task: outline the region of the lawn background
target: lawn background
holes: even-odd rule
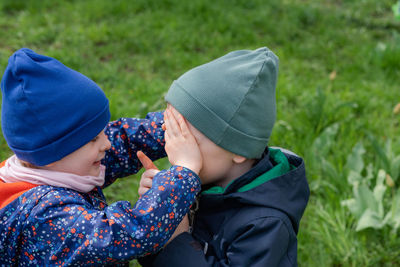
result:
[[[391,7],[396,0],[304,0],[236,1],[204,0],[192,1],[164,0],[111,1],[103,0],[67,1],[40,1],[0,0],[0,69],[3,74],[9,56],[17,49],[26,47],[58,59],[68,66],[88,76],[101,86],[111,102],[112,120],[123,116],[144,117],[147,112],[165,108],[163,97],[172,82],[187,70],[237,49],[254,49],[266,45],[280,57],[280,70],[277,88],[277,121],[269,144],[289,148],[305,158],[311,191],[310,201],[300,226],[298,256],[300,266],[400,266],[400,239],[397,231],[388,226],[355,231],[357,220],[349,210],[341,205],[341,201],[353,197],[353,190],[347,180],[347,159],[354,146],[360,142],[367,152],[363,154],[365,165],[372,163],[374,176],[384,167],[381,148],[390,140],[392,155],[400,155],[399,115],[392,111],[400,99],[400,22],[394,19]],[[109,203],[119,200],[136,201],[139,174],[119,181],[104,191]],[[400,179],[391,175],[395,185],[388,189],[383,201],[386,209],[391,199],[399,190]],[[5,160],[11,153],[4,139],[0,138],[0,157]],[[156,163],[161,167],[168,167],[167,160]]]

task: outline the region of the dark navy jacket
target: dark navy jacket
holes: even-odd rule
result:
[[[192,234],[186,233],[180,235],[173,240],[158,254],[144,258],[139,261],[143,266],[282,266],[297,266],[297,233],[299,229],[299,223],[308,201],[309,195],[309,189],[305,174],[304,160],[289,151],[276,149],[268,149],[264,154],[263,158],[248,172],[236,179],[220,192],[214,189],[203,191],[199,200],[199,206],[195,216]],[[286,161],[289,170],[282,167]]]

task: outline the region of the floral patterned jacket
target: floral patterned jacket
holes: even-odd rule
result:
[[[153,187],[132,206],[128,201],[118,201],[108,206],[101,188],[97,188],[88,193],[81,193],[70,189],[44,185],[31,188],[0,209],[0,266],[19,266],[106,265],[122,265],[137,257],[156,252],[164,246],[183,217],[188,211],[200,189],[200,181],[197,175],[190,170],[179,166],[173,166],[167,170],[160,171],[154,178]],[[163,131],[160,129],[163,122],[163,113],[149,113],[145,119],[122,118],[108,124],[105,130],[112,144],[112,148],[108,151],[102,163],[106,166],[106,181],[103,188],[111,184],[117,179],[137,172],[142,167],[136,156],[136,151],[141,150],[154,160],[165,156]],[[0,188],[6,183],[0,183]]]

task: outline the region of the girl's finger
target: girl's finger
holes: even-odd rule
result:
[[[169,131],[167,132],[171,134],[173,130],[171,124],[170,120],[169,119],[168,108],[167,108],[164,113],[164,125],[165,123],[166,132]],[[171,138],[171,135],[170,136]]]
[[[169,130],[167,128],[164,133],[164,137],[165,143],[166,145],[171,139],[171,138],[169,134]]]
[[[156,174],[160,172],[160,170],[156,169],[148,169],[150,170],[146,170],[144,173],[146,174],[146,177],[148,177],[152,179],[153,179]]]
[[[163,124],[162,125],[165,125],[166,117],[166,111],[168,108],[168,107],[164,110],[163,115]],[[166,126],[164,126],[164,127],[165,127]]]
[[[177,121],[173,113],[169,110],[167,110],[167,119],[169,123],[167,126],[167,129],[171,130],[171,134],[174,136],[179,136],[181,134],[181,130]]]
[[[190,140],[197,143],[197,141],[196,139],[189,128],[187,120],[174,108],[172,106],[171,109],[177,119],[177,123],[178,123],[181,130],[181,134],[186,138],[184,139]]]
[[[168,129],[170,137],[177,136],[178,133],[177,128],[174,123],[174,118],[171,113],[169,109],[167,109],[166,112],[166,118],[165,122],[166,126],[166,129]]]
[[[150,170],[145,170],[147,171],[143,172],[141,181],[142,180],[145,179],[153,179],[156,174],[160,172],[159,170],[153,169],[148,169]]]
[[[142,163],[143,167],[147,170],[151,169],[155,169],[158,170],[157,166],[153,163],[151,159],[146,156],[142,151],[138,151],[137,154],[137,156],[140,162]]]
[[[141,187],[151,188],[152,186],[152,179],[145,177],[147,178],[141,179],[140,184]]]
[[[140,187],[138,190],[138,193],[140,197],[146,193],[149,189],[149,188]]]
[[[175,109],[173,107],[173,112],[177,120],[177,122],[181,130],[182,135],[186,137],[190,136],[191,134],[191,132],[189,128],[188,127],[186,119]]]
[[[174,117],[176,121],[178,126],[181,126],[181,124],[186,122],[185,118],[172,106],[170,106],[170,113],[173,114]],[[181,131],[183,130],[182,127],[179,127]]]

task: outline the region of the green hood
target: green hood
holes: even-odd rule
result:
[[[289,162],[286,156],[279,149],[275,149],[269,148],[270,158],[277,164],[273,168],[259,176],[253,180],[249,183],[237,189],[236,192],[244,192],[252,189],[271,180],[275,178],[283,175],[288,172],[294,168]],[[235,180],[232,180],[225,188],[220,186],[215,186],[207,190],[202,192],[202,194],[223,194],[226,190]]]

